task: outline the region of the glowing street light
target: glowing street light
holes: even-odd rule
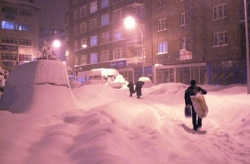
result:
[[[131,16],[127,17],[124,21],[124,24],[127,29],[134,29],[136,25],[135,19],[132,17]]]
[[[61,42],[58,40],[54,40],[53,43],[53,47],[58,48],[61,46]]]
[[[124,22],[124,26],[128,29],[130,30],[135,28],[136,24],[138,26],[140,33],[141,39],[142,49],[141,53],[142,63],[142,68],[143,78],[144,76],[144,62],[143,47],[143,36],[142,31],[140,27],[136,22],[134,18],[130,16],[126,17],[128,18],[125,18]]]

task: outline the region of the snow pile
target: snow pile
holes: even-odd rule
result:
[[[0,109],[6,109],[12,112],[18,113],[35,112],[47,112],[51,110],[56,112],[61,111],[71,110],[77,108],[77,104],[71,90],[68,77],[67,71],[65,65],[58,61],[50,60],[38,60],[40,61],[35,61],[21,65],[12,71],[6,83],[5,90],[2,99],[0,99]],[[65,99],[70,101],[64,101]],[[63,104],[64,108],[61,108]]]
[[[0,111],[0,163],[37,164],[52,164],[56,163],[65,164],[76,164],[80,163],[97,164],[163,164],[167,163],[176,164],[191,164],[195,163],[204,164],[218,163],[222,164],[231,163],[236,164],[249,163],[250,159],[250,112],[249,108],[250,104],[249,97],[246,93],[246,86],[238,85],[225,87],[207,85],[201,86],[209,92],[205,97],[209,110],[208,116],[204,118],[202,128],[197,131],[193,130],[191,119],[184,116],[184,92],[188,85],[178,83],[170,83],[158,85],[148,88],[142,88],[142,98],[130,97],[128,88],[118,90],[102,84],[83,85],[75,88],[70,92],[64,84],[59,86],[49,84],[37,85],[30,82],[31,86],[18,86],[9,91],[14,95],[15,91],[24,94],[19,89],[26,87],[23,92],[31,93],[41,100],[44,95],[38,94],[36,87],[41,86],[40,91],[47,92],[48,85],[54,92],[50,92],[47,96],[58,103],[48,107],[50,100],[46,103],[41,103],[33,106],[32,110],[24,110],[19,114],[4,110]],[[75,104],[75,101],[79,103],[79,108],[69,108],[64,102]],[[16,99],[21,107],[25,107],[28,102]],[[34,104],[37,100],[31,97],[29,103]],[[46,110],[46,113],[36,113],[35,110]],[[28,88],[33,87],[32,91]],[[56,109],[60,106],[61,110]],[[72,93],[75,99],[71,97]]]

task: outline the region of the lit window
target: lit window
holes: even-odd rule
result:
[[[16,23],[12,22],[2,21],[2,29],[16,30]]]
[[[158,53],[161,53],[159,54],[164,53],[168,53],[168,42],[166,41],[164,42],[158,43]]]
[[[101,8],[105,8],[109,6],[109,0],[102,0],[101,3]]]
[[[97,44],[98,39],[97,41],[97,35],[93,36],[91,36],[90,41],[90,46],[96,46]]]
[[[97,1],[95,1],[91,3],[90,6],[90,13],[93,13],[97,11]]]
[[[102,16],[102,26],[108,25],[109,23],[109,14],[106,14]]]
[[[30,25],[26,25],[22,24],[23,25],[19,25],[18,30],[23,31],[31,31],[31,26]]]

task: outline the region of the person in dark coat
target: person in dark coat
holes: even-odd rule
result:
[[[142,86],[143,84],[144,86],[144,82],[140,81],[137,81],[135,90],[137,95],[137,99],[138,97],[139,99],[142,94],[141,90]]]
[[[135,93],[134,86],[133,82],[131,81],[127,86],[129,89],[130,93],[130,97],[132,97],[133,93]]]
[[[207,94],[207,91],[200,87],[196,85],[196,81],[195,80],[191,80],[190,84],[191,84],[185,91],[185,96],[184,94],[185,102],[186,107],[188,104],[192,106],[192,118],[193,128],[195,131],[202,126],[202,119],[198,117],[198,122],[197,119],[197,115],[194,109],[193,103],[192,102],[190,96],[193,96],[197,94],[197,92],[201,92],[203,94]]]

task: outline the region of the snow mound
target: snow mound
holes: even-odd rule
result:
[[[15,113],[40,112],[46,112],[52,109],[57,112],[77,108],[77,103],[72,93],[69,82],[66,66],[62,63],[58,61],[50,60],[40,60],[21,65],[14,69],[11,73],[6,83],[5,90],[2,99],[0,99],[0,109],[9,111]],[[69,101],[65,101],[66,98]]]

